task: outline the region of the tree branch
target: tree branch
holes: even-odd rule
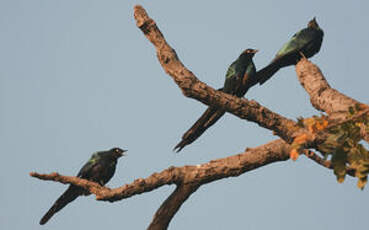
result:
[[[151,223],[147,229],[150,230],[158,230],[167,229],[168,226],[170,222],[183,203],[188,199],[190,195],[196,191],[200,186],[199,184],[187,184],[183,185],[179,185],[175,190],[166,200],[157,211],[155,214],[153,219]]]
[[[30,172],[29,175],[36,178],[47,181],[52,181],[59,182],[65,184],[73,184],[77,186],[83,187],[91,193],[95,194],[97,196],[103,196],[106,192],[110,191],[110,188],[104,187],[97,183],[84,179],[78,177],[68,176],[64,176],[54,172],[50,174],[40,174],[36,172]]]
[[[305,58],[303,58],[296,64],[296,72],[299,80],[301,84],[307,92],[309,94],[311,103],[317,110],[325,112],[329,115],[340,113],[342,115],[340,119],[345,119],[350,106],[351,107],[357,104],[367,106],[341,93],[335,89],[331,88],[318,66],[315,65]]]
[[[310,159],[314,161],[320,165],[324,167],[329,169],[333,169],[333,165],[332,165],[331,161],[327,160],[325,160],[321,157],[312,151],[310,150],[304,150],[303,153]],[[355,177],[355,169],[351,168],[348,167],[346,170],[348,175]]]

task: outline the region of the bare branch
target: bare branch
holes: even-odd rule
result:
[[[50,174],[40,174],[36,172],[32,172],[28,174],[31,176],[42,180],[59,182],[65,184],[74,184],[74,185],[82,187],[94,194],[98,196],[103,196],[106,192],[110,190],[110,188],[104,187],[97,183],[84,179],[82,179],[78,177],[68,176],[64,176],[54,172]]]
[[[148,228],[148,230],[158,230],[167,229],[168,226],[171,220],[184,202],[188,199],[190,195],[196,191],[199,187],[199,184],[187,184],[183,185],[179,185],[175,190],[160,207],[155,214],[151,223]]]
[[[150,191],[160,186],[167,184],[177,184],[177,185],[190,183],[191,184],[200,184],[200,185],[224,178],[238,176],[246,172],[274,162],[288,160],[289,158],[289,147],[283,140],[276,140],[256,148],[248,149],[246,152],[232,156],[220,159],[210,161],[210,162],[198,165],[178,167],[171,167],[159,173],[155,173],[144,179],[140,179],[133,182],[132,184],[123,186],[119,188],[113,189],[108,193],[105,193],[103,197],[97,197],[97,199],[113,201],[123,199],[143,192]]]
[[[331,87],[326,80],[318,66],[312,63],[308,60],[303,58],[296,66],[296,72],[299,80],[301,84],[305,89],[310,96],[310,100],[312,105],[318,110],[325,112],[329,115],[340,113],[341,115],[345,115],[341,118],[344,119],[350,107],[356,104],[362,104],[357,101],[347,96],[332,88]]]

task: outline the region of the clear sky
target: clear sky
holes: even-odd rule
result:
[[[183,134],[206,108],[202,103],[184,97],[178,88],[164,72],[156,59],[155,50],[136,26],[133,17],[133,5],[142,4],[158,25],[185,65],[203,81],[216,88],[222,86],[227,67],[245,48],[256,48],[261,51],[253,58],[258,69],[266,65],[282,45],[296,32],[304,27],[314,15],[325,33],[321,52],[311,60],[319,65],[332,87],[363,102],[368,103],[368,84],[367,70],[369,49],[368,15],[369,1],[295,1],[193,1],[121,1],[66,0],[58,1],[0,0],[0,147],[2,156],[0,171],[0,223],[1,229],[145,229],[151,221],[153,214],[174,188],[170,186],[114,203],[95,201],[93,196],[79,198],[55,215],[46,226],[39,226],[38,221],[67,186],[58,183],[41,181],[30,177],[28,173],[33,170],[42,173],[58,172],[67,175],[75,175],[93,152],[117,146],[128,149],[128,156],[119,161],[116,173],[107,186],[116,187],[172,166],[202,163],[241,152],[246,148],[260,145],[277,138],[270,131],[228,114],[198,140],[178,154],[173,153],[172,149]],[[356,179],[349,178],[342,184],[338,184],[332,172],[302,157],[296,162],[290,161],[269,165],[236,178],[226,179],[201,187],[183,206],[171,222],[170,229],[281,229],[285,230],[364,229],[368,226],[367,205],[369,201],[368,187],[363,192],[356,188]],[[319,114],[310,104],[308,96],[299,84],[293,66],[281,70],[262,87],[253,87],[246,96],[291,119]]]

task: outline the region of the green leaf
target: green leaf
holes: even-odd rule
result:
[[[338,182],[341,183],[344,181],[346,173],[346,164],[347,156],[345,152],[341,149],[339,149],[333,154],[332,158],[332,162],[334,173],[336,176]]]
[[[355,111],[353,107],[351,105],[349,108],[349,114],[352,115],[356,112]]]

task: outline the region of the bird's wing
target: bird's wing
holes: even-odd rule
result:
[[[227,71],[224,84],[223,91],[224,92],[230,94],[234,94],[236,90],[236,89],[241,82],[239,81],[241,80],[237,73],[236,69],[237,65],[237,60],[230,65]]]
[[[228,78],[232,78],[236,73],[236,66],[237,60],[235,61],[229,66],[227,71],[226,74],[225,78],[228,79]]]
[[[99,163],[100,157],[98,152],[94,153],[86,164],[82,167],[77,175],[77,177],[83,178],[86,179],[90,179],[92,171],[94,171],[93,168],[100,164]]]
[[[316,35],[316,31],[310,28],[306,28],[296,33],[288,42],[283,45],[281,49],[277,52],[276,56],[273,61],[277,60],[278,59],[283,56],[286,56],[294,52],[296,52],[300,50],[314,40],[314,38]]]

